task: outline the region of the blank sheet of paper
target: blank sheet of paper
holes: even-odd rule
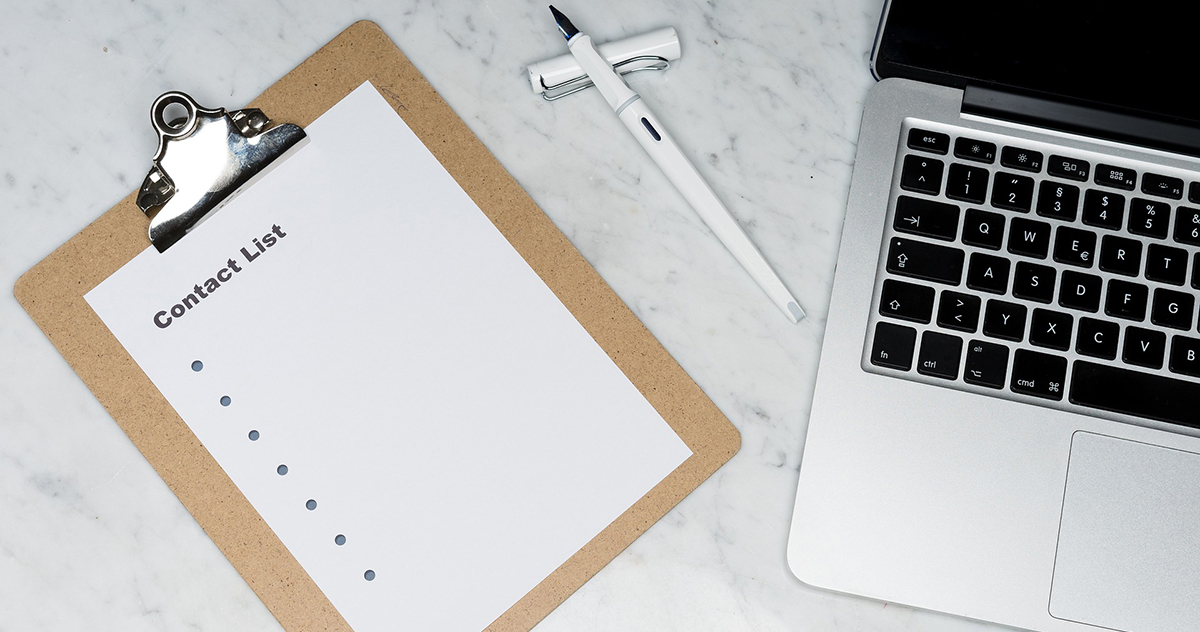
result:
[[[308,127],[309,144],[163,254],[150,247],[86,295],[87,301],[352,627],[360,632],[402,629],[474,632],[486,627],[684,461],[690,451],[368,82]]]

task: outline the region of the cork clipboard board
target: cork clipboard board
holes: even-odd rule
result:
[[[739,433],[457,116],[377,25],[365,20],[351,26],[250,103],[278,121],[307,125],[368,79],[565,306],[692,451],[692,456],[486,628],[490,631],[528,631],[733,456],[741,445]],[[350,630],[349,625],[85,301],[84,295],[148,246],[147,218],[137,207],[132,193],[22,276],[14,287],[17,299],[284,628],[288,630]]]

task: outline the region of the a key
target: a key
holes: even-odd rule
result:
[[[997,300],[988,300],[983,325],[983,333],[988,336],[1018,342],[1023,339],[1027,311],[1025,306]]]
[[[954,240],[957,234],[959,207],[933,200],[902,195],[897,198],[893,227],[896,231],[915,234],[950,241]]]
[[[884,281],[881,293],[879,309],[880,314],[885,316],[922,323],[929,323],[932,315],[935,292],[933,288],[890,279]]]
[[[1082,220],[1086,225],[1115,230],[1121,229],[1124,224],[1124,196],[1111,192],[1093,189],[1089,189],[1085,194],[1083,207]]]
[[[1032,172],[1040,172],[1042,167],[1043,155],[1042,153],[1017,147],[1007,146],[1002,149],[1001,154],[1001,165],[1005,167]]]
[[[1182,179],[1173,177],[1165,176],[1148,172],[1144,174],[1141,190],[1146,194],[1153,195],[1175,199],[1181,199],[1183,192],[1183,183]]]
[[[941,327],[972,333],[976,332],[981,304],[981,300],[978,296],[949,291],[943,291],[940,297],[937,318],[937,324]]]
[[[968,288],[1000,294],[1005,294],[1007,290],[1010,267],[1009,260],[996,256],[979,253],[971,254],[966,283]]]
[[[922,339],[917,368],[919,373],[945,379],[956,380],[961,356],[962,340],[956,336],[949,335],[931,331],[927,331],[922,334]]]
[[[1091,312],[1097,312],[1099,308],[1102,285],[1102,279],[1097,276],[1080,273],[1065,269],[1062,274],[1059,296],[1059,305],[1073,309]]]
[[[906,190],[935,195],[940,191],[943,174],[943,163],[939,160],[917,155],[909,155],[905,157],[901,178],[901,187]]]
[[[1108,292],[1105,307],[1105,314],[1131,320],[1140,321],[1145,318],[1148,290],[1146,286],[1115,279],[1111,279],[1108,284]]]
[[[1125,341],[1122,353],[1122,361],[1128,364],[1155,369],[1162,368],[1166,338],[1165,333],[1136,327],[1127,327],[1125,334]]]
[[[1095,183],[1098,184],[1128,190],[1134,189],[1137,178],[1137,173],[1135,170],[1103,164],[1097,164],[1095,172]]]
[[[994,177],[993,191],[991,200],[992,206],[1004,209],[1025,212],[1030,211],[1033,195],[1034,181],[1031,177],[1001,172],[997,172]]]
[[[983,203],[986,198],[988,183],[988,172],[986,168],[969,166],[955,163],[949,167],[946,190],[946,196],[952,199],[979,204]]]
[[[939,154],[945,154],[949,151],[950,140],[949,135],[942,133],[913,128],[909,131],[907,143],[909,148],[927,151]]]
[[[1015,351],[1010,389],[1015,392],[1055,400],[1062,400],[1067,366],[1067,358],[1021,349]]]
[[[912,328],[885,322],[877,323],[872,349],[871,362],[876,365],[906,371],[911,368],[916,338],[916,330]]]
[[[968,209],[965,214],[962,237],[962,241],[969,245],[997,250],[1002,246],[1005,227],[1005,218],[1002,214],[974,209]]]
[[[1008,250],[1013,253],[1043,259],[1047,256],[1050,240],[1051,224],[1020,218],[1016,218],[1011,221],[1008,243]]]
[[[1062,178],[1079,181],[1086,181],[1090,173],[1090,163],[1087,161],[1056,155],[1051,155],[1048,162],[1047,172],[1051,175]]]
[[[1128,227],[1128,231],[1134,234],[1161,239],[1165,239],[1168,233],[1170,218],[1170,205],[1164,202],[1135,197],[1130,203]]]
[[[1152,243],[1148,248],[1145,275],[1147,279],[1176,285],[1183,285],[1186,279],[1188,260],[1188,254],[1185,250]]]
[[[972,340],[968,346],[965,363],[963,377],[967,383],[998,389],[1003,388],[1005,381],[1007,370],[1009,350],[1006,346],[999,344],[977,340]]]
[[[1038,215],[1068,221],[1074,221],[1077,214],[1079,195],[1078,187],[1071,185],[1047,180],[1042,182],[1039,188],[1038,200],[1036,211]]]
[[[1190,245],[1200,245],[1200,209],[1188,207],[1180,206],[1177,210],[1175,226],[1174,238],[1177,242]]]
[[[1191,293],[1180,292],[1162,288],[1154,290],[1153,306],[1151,310],[1151,322],[1156,325],[1184,330],[1191,329],[1195,303],[1195,298]]]
[[[1045,303],[1049,303],[1053,300],[1056,277],[1055,268],[1021,261],[1016,264],[1012,292],[1014,297]]]
[[[995,161],[996,145],[993,143],[976,140],[964,137],[961,137],[955,141],[954,149],[954,153],[956,157],[980,161],[980,162],[991,163]]]
[[[1032,313],[1029,336],[1030,344],[1065,351],[1069,349],[1072,338],[1073,316],[1065,313],[1037,308]]]
[[[1200,377],[1200,339],[1191,338],[1177,335],[1173,337],[1168,365],[1169,371],[1193,377]]]
[[[1076,352],[1083,355],[1110,360],[1116,359],[1120,327],[1117,323],[1085,317],[1080,319],[1076,343]]]
[[[1104,271],[1131,276],[1137,276],[1140,270],[1142,243],[1138,241],[1110,235],[1103,236],[1099,268]]]
[[[1054,260],[1063,263],[1089,268],[1093,266],[1096,241],[1096,234],[1091,232],[1061,225],[1056,232],[1056,236],[1054,252]]]
[[[957,286],[961,279],[965,255],[962,250],[901,238],[892,238],[890,243],[887,270],[894,274],[933,281]]]
[[[1200,417],[1196,413],[1196,402],[1200,400],[1200,384],[1193,382],[1079,360],[1073,364],[1070,401],[1079,405],[1195,427],[1200,426]]]

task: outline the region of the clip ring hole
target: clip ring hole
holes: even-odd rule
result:
[[[178,94],[171,94],[163,97],[156,103],[152,115],[154,126],[162,135],[169,137],[178,137],[190,132],[196,121],[196,106],[190,99]]]

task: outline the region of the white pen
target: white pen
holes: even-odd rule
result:
[[[636,92],[629,88],[608,62],[596,49],[590,37],[579,32],[564,14],[549,6],[560,31],[567,39],[569,50],[621,120],[701,218],[784,314],[795,323],[804,317],[804,311],[727,209]]]

